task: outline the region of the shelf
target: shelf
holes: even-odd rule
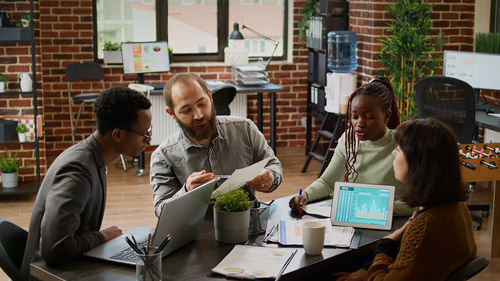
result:
[[[32,31],[31,27],[2,27],[4,28],[0,28],[0,42],[31,42],[32,36]]]
[[[9,91],[1,92],[0,91],[0,95],[9,95],[26,94],[33,94],[33,91],[22,92],[18,90],[12,91],[14,90],[7,90]]]
[[[16,141],[0,141],[0,145],[7,145],[24,144],[28,144],[33,146],[34,148],[36,144],[36,142],[32,141],[21,142],[17,141]]]
[[[31,182],[19,182],[18,187],[14,188],[3,188],[0,183],[0,196],[10,195],[31,194],[36,194],[38,191],[38,187],[35,181]]]

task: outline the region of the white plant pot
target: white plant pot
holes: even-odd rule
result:
[[[248,240],[248,234],[250,218],[250,210],[243,211],[239,212],[231,212],[217,211],[214,207],[214,219],[215,237],[217,241],[230,244],[240,243],[244,242]]]
[[[1,176],[2,184],[3,188],[14,188],[18,186],[18,174],[16,173],[6,173],[2,172]]]
[[[122,58],[121,51],[103,51],[103,55],[104,63],[107,64],[121,64],[122,62]]]
[[[24,133],[18,133],[19,142],[26,142],[26,134]]]
[[[0,93],[5,92],[6,87],[6,83],[4,82],[0,82]]]

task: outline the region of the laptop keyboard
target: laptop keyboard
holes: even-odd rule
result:
[[[112,259],[130,262],[136,262],[137,259],[135,251],[130,247],[128,247],[115,254],[110,257]],[[141,249],[146,246],[147,242],[147,240],[143,240],[145,241],[138,242],[139,249]]]

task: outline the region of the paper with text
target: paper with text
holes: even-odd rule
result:
[[[302,234],[302,223],[309,221],[316,221],[321,222],[326,225],[325,232],[325,239],[324,246],[349,247],[353,236],[355,231],[354,227],[346,227],[332,226],[329,219],[320,219],[318,220],[301,220],[297,221],[287,220],[280,220],[278,228],[279,228],[279,243],[283,245],[303,245]]]
[[[252,165],[245,168],[240,169],[236,169],[229,178],[212,193],[212,198],[223,194],[235,189],[237,189],[244,185],[247,182],[255,178],[264,168],[267,164],[271,158],[266,158]]]
[[[306,214],[313,215],[321,216],[326,218],[330,218],[332,203],[332,199],[331,198],[324,200],[310,204],[306,204],[300,208],[306,212]]]

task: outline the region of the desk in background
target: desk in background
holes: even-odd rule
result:
[[[270,146],[276,154],[276,92],[283,92],[284,88],[278,85],[272,83],[268,83],[260,85],[252,86],[242,86],[236,85],[232,83],[226,82],[212,82],[208,81],[207,86],[210,90],[214,90],[222,86],[228,85],[236,87],[237,94],[257,94],[258,110],[258,120],[257,125],[260,131],[263,132],[263,93],[269,93],[270,105]],[[161,105],[157,105],[153,104],[153,108],[159,106],[158,111],[163,114],[165,106],[163,101]],[[151,92],[151,95],[156,96],[163,94],[163,90],[155,90]],[[156,128],[163,128],[161,123],[152,127]],[[175,129],[179,129],[176,126]]]
[[[210,271],[232,250],[233,245],[218,243],[215,239],[212,212],[210,208],[197,238],[193,241],[164,258],[162,266],[163,274],[163,280],[215,280]],[[342,268],[342,267],[352,265],[359,256],[373,251],[376,241],[391,232],[385,231],[363,230],[358,250],[328,247],[323,249],[322,255],[314,256],[306,256],[302,247],[297,247],[297,252],[287,267],[281,280],[304,280],[320,273]],[[56,268],[48,268],[42,260],[30,265],[30,271],[33,276],[41,280],[135,280],[135,267],[127,266],[83,257]],[[268,228],[280,219],[292,219],[288,203],[291,196],[277,199],[271,207]],[[273,243],[267,244],[263,243],[264,234],[248,240],[247,244],[271,247],[278,247]],[[395,218],[393,229],[397,229],[406,222],[406,218]],[[304,220],[313,217],[304,216]],[[221,280],[226,277],[216,276]]]
[[[476,124],[478,127],[482,127],[486,129],[494,131],[500,134],[500,117],[497,117],[489,115],[484,111],[476,110],[475,119]],[[500,114],[500,105],[493,104],[489,104],[494,110],[496,114]],[[500,140],[496,140],[493,142],[500,142]],[[485,138],[486,136],[486,130],[485,132]],[[485,140],[485,142],[490,142],[486,140]]]

